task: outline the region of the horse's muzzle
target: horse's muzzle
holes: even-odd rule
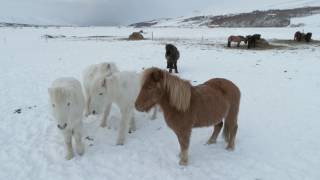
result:
[[[62,127],[59,123],[57,126],[60,130],[62,130],[66,128],[67,126],[66,122]]]
[[[137,110],[141,112],[143,112],[144,111],[142,106],[139,106],[136,102],[135,105],[136,110]]]

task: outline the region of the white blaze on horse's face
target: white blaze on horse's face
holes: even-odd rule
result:
[[[69,112],[71,105],[71,103],[69,97],[66,96],[66,94],[62,93],[61,94],[62,90],[58,88],[49,88],[49,92],[50,100],[51,104],[50,105],[53,116],[56,120],[57,122],[57,126],[60,130],[64,130],[68,125]]]
[[[107,98],[107,79],[105,78],[99,78],[97,79],[96,79],[91,90],[90,95],[91,101],[90,99],[89,108],[89,114],[99,114],[103,113],[103,108],[105,107]]]

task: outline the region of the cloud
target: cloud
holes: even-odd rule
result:
[[[263,9],[263,7],[271,7],[272,3],[276,5],[281,3],[285,5],[291,2],[287,0],[242,0],[193,0],[0,0],[0,21],[7,21],[24,23],[43,24],[60,24],[83,25],[124,25],[145,20],[150,20],[156,18],[171,17],[175,17],[189,14],[196,10],[198,10],[212,14],[225,14],[235,12],[251,11],[257,9]],[[297,3],[314,2],[314,0],[296,0]]]
[[[0,21],[5,20],[22,21],[26,23],[40,23],[44,24],[49,23],[85,25],[110,25],[127,24],[143,20],[149,20],[154,18],[179,16],[205,6],[205,4],[208,4],[209,0],[192,0],[188,1],[182,0],[108,0],[23,0],[25,1],[17,0],[0,0]]]

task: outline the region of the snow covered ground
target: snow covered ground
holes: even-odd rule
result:
[[[320,178],[320,133],[319,129],[320,125],[319,115],[320,111],[320,44],[297,45],[293,48],[263,50],[225,49],[226,37],[231,34],[242,34],[261,33],[265,39],[292,39],[294,32],[301,29],[290,28],[214,29],[200,29],[166,28],[145,29],[147,38],[154,36],[154,40],[128,41],[122,39],[138,29],[126,28],[50,28],[46,29],[24,28],[0,28],[0,150],[0,180],[27,180],[44,179],[48,180],[125,179],[183,180],[189,179],[246,180],[315,180]],[[63,139],[49,113],[47,88],[54,79],[64,76],[81,77],[82,70],[90,64],[106,61],[115,61],[120,69],[141,71],[142,67],[155,66],[165,68],[164,44],[170,42],[176,44],[181,54],[178,66],[180,70],[179,76],[190,80],[194,85],[214,77],[223,77],[234,81],[240,88],[242,92],[236,148],[233,152],[226,151],[224,141],[220,136],[216,145],[204,145],[212,132],[212,128],[193,129],[189,155],[190,159],[189,167],[179,167],[178,160],[179,147],[176,137],[166,125],[161,114],[155,121],[149,120],[150,115],[136,112],[137,129],[135,133],[128,135],[127,143],[123,146],[115,146],[120,113],[115,105],[109,118],[111,129],[99,127],[98,117],[91,116],[84,121],[86,153],[81,157],[77,156],[68,162],[64,158]],[[304,27],[304,31],[313,31],[313,39],[320,39],[320,27],[309,28]],[[50,39],[41,38],[44,34],[68,36],[66,38]],[[115,36],[113,37],[87,38],[85,36]],[[17,109],[21,109],[21,113],[13,113]]]

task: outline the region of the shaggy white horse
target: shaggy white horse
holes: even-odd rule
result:
[[[85,116],[88,116],[89,114],[93,114],[97,113],[94,111],[90,111],[89,113],[89,103],[90,105],[92,99],[91,96],[95,90],[93,89],[95,88],[93,82],[96,82],[96,79],[102,77],[106,77],[110,76],[114,73],[119,71],[117,67],[114,63],[110,62],[104,62],[106,63],[94,64],[86,68],[83,72],[83,81],[85,93]],[[105,104],[103,108],[104,108],[103,116],[102,117],[101,126],[104,127],[107,125],[106,122],[108,116],[110,112],[111,107],[111,103],[109,104]],[[96,101],[99,101],[98,104],[102,104],[103,99],[99,99]]]
[[[121,113],[121,119],[120,124],[117,141],[117,145],[123,145],[126,137],[127,132],[135,131],[136,127],[135,128],[134,111],[134,103],[139,92],[140,88],[140,75],[135,72],[124,71],[122,72],[113,73],[111,76],[105,75],[98,77],[96,77],[92,83],[93,85],[92,90],[90,96],[91,98],[89,106],[89,112],[102,113],[104,107],[105,107],[113,102],[118,105]],[[104,118],[102,124],[106,124],[106,118]]]
[[[66,147],[66,154],[65,158],[68,160],[73,157],[72,139],[72,135],[75,140],[75,145],[76,151],[79,155],[83,155],[84,151],[84,146],[82,142],[82,122],[84,106],[84,98],[80,82],[76,79],[72,78],[59,78],[53,82],[51,86],[48,90],[49,94],[52,113],[53,117],[57,120],[57,126],[63,134]]]

